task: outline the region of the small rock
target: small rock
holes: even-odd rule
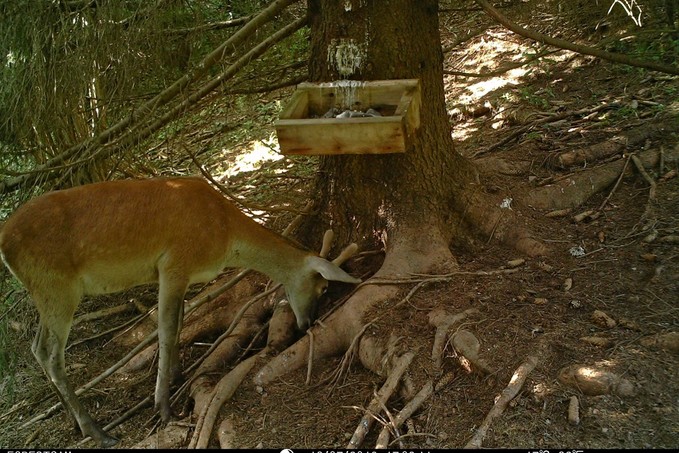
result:
[[[679,332],[672,332],[664,334],[660,334],[648,337],[642,338],[640,342],[643,346],[656,348],[665,350],[671,352],[675,353],[679,353]]]
[[[573,300],[568,304],[572,307],[570,308],[578,309],[582,307],[582,305],[581,301],[577,300]]]
[[[589,336],[585,337],[581,337],[580,340],[593,345],[600,347],[610,347],[613,343],[614,342],[610,339],[601,337],[592,336]]]
[[[525,263],[525,259],[521,258],[519,258],[517,259],[511,260],[506,263],[508,268],[514,268],[522,265]]]
[[[544,262],[540,261],[539,263],[538,261],[538,267],[542,270],[547,272],[551,272],[553,270],[553,266],[550,265]]]
[[[569,403],[568,412],[568,419],[569,423],[573,425],[577,425],[580,423],[579,408],[579,402],[577,396],[571,396]]]
[[[641,329],[637,323],[627,318],[622,318],[617,322],[620,326],[630,330],[639,331],[641,331]]]
[[[615,394],[619,396],[631,396],[635,393],[633,384],[626,379],[622,378],[616,374],[601,368],[576,364],[563,368],[559,373],[558,379],[561,383],[581,392],[586,395],[592,396],[608,394]]]
[[[614,328],[617,324],[615,320],[614,320],[604,312],[600,310],[595,310],[592,314],[592,318],[594,322],[598,325],[602,327],[609,328]]]

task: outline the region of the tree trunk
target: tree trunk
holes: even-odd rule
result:
[[[384,242],[387,250],[385,265],[393,273],[412,271],[424,272],[445,262],[454,263],[447,246],[450,240],[453,208],[456,199],[466,185],[476,180],[476,172],[471,163],[454,151],[444,100],[442,56],[438,24],[438,4],[436,0],[355,1],[309,0],[308,6],[311,34],[310,80],[314,82],[332,81],[347,78],[355,80],[420,79],[421,88],[420,127],[404,154],[370,155],[350,155],[322,157],[315,191],[318,211],[329,217],[321,221],[314,219],[306,225],[306,237],[320,237],[313,225],[330,224],[338,232],[339,245],[357,239],[365,245]],[[360,56],[353,74],[341,76],[335,63],[338,46],[354,46]]]
[[[544,247],[516,224],[517,216],[509,209],[503,209],[501,195],[487,195],[481,190],[475,165],[454,151],[445,105],[441,48],[438,27],[438,2],[434,0],[344,0],[308,0],[311,41],[310,80],[314,82],[334,81],[339,79],[372,80],[418,78],[421,89],[420,126],[404,154],[331,156],[321,158],[321,171],[316,183],[314,197],[318,204],[317,211],[328,218],[311,218],[301,231],[308,238],[321,236],[315,228],[329,223],[338,234],[340,244],[355,240],[365,245],[384,242],[386,252],[383,264],[374,276],[386,279],[403,277],[413,273],[441,272],[457,266],[448,244],[454,235],[466,230],[479,231],[497,240],[509,241],[531,254],[544,253]],[[320,324],[312,328],[314,335],[307,335],[263,366],[253,380],[260,387],[305,364],[312,346],[315,359],[343,353],[357,344],[359,358],[365,367],[381,374],[390,374],[385,366],[395,347],[391,340],[384,337],[363,337],[370,310],[379,304],[393,302],[402,287],[383,281],[379,284],[361,286]],[[341,53],[349,47],[353,52]]]

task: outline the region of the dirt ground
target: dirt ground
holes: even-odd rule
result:
[[[679,178],[657,179],[678,166],[676,162],[649,170],[657,185],[651,220],[644,214],[649,201],[649,185],[631,165],[619,185],[596,194],[564,217],[551,217],[523,202],[531,189],[624,157],[619,152],[605,160],[558,170],[548,165],[556,153],[604,143],[635,128],[650,126],[679,112],[669,108],[679,92],[679,79],[570,55],[517,76],[517,82],[494,87],[475,98],[462,101],[482,81],[446,76],[451,122],[459,152],[471,157],[507,136],[513,129],[545,115],[617,102],[621,107],[585,118],[577,116],[558,123],[537,125],[499,148],[480,157],[523,163],[519,170],[506,169],[493,162],[483,166],[484,190],[501,195],[551,251],[545,258],[527,258],[491,239],[479,237],[455,242],[454,251],[463,274],[449,282],[426,285],[406,303],[393,307],[415,285],[404,285],[399,299],[378,308],[389,315],[366,331],[366,335],[385,336],[396,334],[416,355],[408,373],[416,387],[431,379],[450,378],[403,427],[398,448],[461,448],[469,441],[518,367],[532,354],[539,360],[515,399],[492,424],[482,446],[501,448],[679,448],[679,350],[660,347],[651,340],[657,335],[679,332],[679,244],[670,240],[646,240],[653,230],[659,239],[679,235]],[[259,392],[248,379],[220,413],[232,420],[235,447],[298,448],[345,447],[383,378],[364,370],[357,359],[337,387],[324,382],[342,360],[339,356],[314,363],[311,386],[305,385],[306,369],[296,370]],[[18,359],[12,397],[16,404],[0,415],[0,448],[74,447],[82,438],[63,411],[26,429],[18,426],[57,401],[31,355],[22,353]],[[490,375],[464,369],[452,346],[448,344],[441,372],[430,363],[435,328],[429,325],[428,314],[439,307],[453,313],[476,307],[480,312],[459,324],[480,339],[480,354],[494,372]],[[111,377],[81,398],[96,418],[106,424],[153,393],[156,364],[128,380]],[[122,357],[128,350],[110,345],[110,335],[74,346],[66,352],[73,384],[81,385]],[[480,60],[507,45],[492,56],[516,56],[521,40],[494,27],[482,36],[446,54],[446,69],[471,70],[470,51]],[[614,373],[630,382],[632,391],[591,395],[558,380],[561,369],[578,364]],[[155,430],[157,419],[149,405],[111,432],[122,440],[117,447],[132,447]],[[157,297],[153,288],[145,288],[82,303],[79,313],[131,299],[151,307]],[[623,151],[670,150],[679,146],[679,129],[652,134],[640,144]],[[83,323],[72,330],[71,343],[132,318],[129,312],[98,323]],[[18,311],[16,347],[29,351],[34,323],[32,311]],[[580,422],[576,425],[567,422],[568,404],[573,395],[579,398]],[[473,273],[508,268],[508,261],[525,258],[514,273],[479,275]],[[598,218],[576,222],[573,215],[596,209],[611,195]],[[205,350],[205,344],[193,344],[182,351],[185,363]],[[598,309],[616,322],[607,327],[592,317]],[[387,407],[394,414],[408,402],[395,396]],[[188,413],[190,401],[185,395],[173,408]],[[374,427],[363,445],[372,449],[379,430]],[[602,345],[592,344],[591,337],[602,339]],[[177,425],[190,427],[191,419]],[[216,434],[210,445],[218,447]]]

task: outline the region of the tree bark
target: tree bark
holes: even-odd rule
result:
[[[328,216],[322,222],[312,218],[303,234],[308,237],[320,237],[317,225],[330,224],[340,237],[339,244],[357,239],[365,245],[384,242],[387,250],[386,266],[399,270],[423,271],[453,259],[447,248],[451,233],[451,208],[461,190],[477,178],[472,164],[454,150],[445,106],[443,80],[443,59],[438,26],[438,4],[437,0],[351,1],[308,0],[308,7],[311,36],[310,82],[323,82],[349,78],[355,80],[420,79],[421,89],[420,127],[404,153],[381,155],[351,155],[322,157],[315,189],[318,211]],[[339,45],[350,43],[359,49],[360,60],[351,76],[341,75],[333,60]],[[403,253],[390,259],[390,253],[398,250]]]

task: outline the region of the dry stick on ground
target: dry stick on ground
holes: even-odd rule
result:
[[[538,358],[535,356],[529,356],[524,363],[520,365],[513,375],[507,387],[502,392],[492,408],[470,441],[465,445],[464,449],[475,448],[481,448],[482,443],[487,431],[495,419],[501,415],[509,403],[518,393],[526,379],[538,363]]]
[[[87,313],[80,316],[73,321],[72,326],[73,327],[83,322],[95,320],[119,314],[135,308],[134,302],[127,302],[127,303],[104,309],[93,312]]]
[[[572,116],[578,116],[589,115],[600,111],[618,107],[618,103],[610,103],[591,108],[585,108],[573,111],[560,113],[533,121],[529,124],[517,128],[507,136],[501,140],[489,146],[488,148],[477,151],[472,154],[471,158],[475,158],[479,156],[493,151],[503,146],[507,143],[531,129],[540,125],[562,120]]]
[[[314,354],[314,333],[309,329],[308,334],[310,338],[309,341],[309,348],[308,361],[306,378],[305,383],[307,386],[310,385],[313,366]]]
[[[579,53],[593,56],[604,59],[609,61],[671,74],[679,75],[679,67],[664,64],[652,61],[640,60],[622,54],[612,53],[586,46],[576,44],[563,40],[545,35],[522,27],[503,16],[498,10],[493,7],[485,0],[475,0],[486,12],[498,22],[513,32],[527,38],[552,46],[573,51]]]
[[[573,208],[579,206],[592,196],[612,184],[618,178],[625,163],[621,158],[610,163],[577,173],[567,178],[550,185],[533,189],[524,197],[523,202],[535,208],[552,210],[557,209]],[[644,166],[651,167],[657,165],[659,158],[658,153],[653,149],[639,154],[638,157]],[[679,149],[671,155],[664,157],[674,160],[679,159]]]
[[[390,432],[393,432],[397,437],[399,427],[409,418],[434,391],[434,386],[432,381],[428,381],[416,395],[416,396],[407,403],[394,419],[392,417],[390,425],[386,425],[382,428],[375,446],[376,449],[384,449],[388,447],[389,443]]]
[[[345,352],[339,365],[328,379],[320,382],[319,385],[327,384],[329,381],[332,385],[330,390],[330,394],[338,386],[348,370],[356,354],[359,342],[368,327],[372,325],[372,323],[366,323],[363,327],[354,337],[351,343]]]
[[[138,323],[143,319],[150,315],[151,311],[150,309],[147,313],[143,313],[136,316],[118,325],[89,337],[80,339],[72,342],[67,346],[66,350],[86,342],[92,341],[96,339],[117,331],[132,327]]]
[[[396,389],[402,376],[407,369],[415,355],[412,351],[404,354],[394,361],[394,365],[387,379],[369,405],[364,416],[363,416],[346,448],[349,449],[355,449],[360,446],[374,421],[372,414],[377,414]]]
[[[428,381],[422,388],[401,410],[392,422],[392,426],[384,426],[378,437],[375,448],[380,449],[388,448],[389,444],[390,431],[397,433],[397,429],[410,418],[433,393],[439,390],[446,385],[452,380],[453,374],[449,372],[439,380],[434,387],[433,381]]]
[[[596,211],[601,212],[606,205],[609,201],[617,189],[624,176],[630,160],[632,155],[631,155],[626,159],[625,163],[615,184],[611,190],[608,195],[603,201]]]
[[[642,220],[646,223],[649,224],[655,221],[653,212],[656,196],[656,184],[652,177],[645,171],[644,165],[636,155],[632,154],[631,159],[635,165],[637,169],[642,176],[650,186],[648,199],[646,207],[642,216]],[[665,155],[661,151],[661,155]]]
[[[644,122],[640,125],[627,130],[614,136],[609,138],[602,142],[580,148],[571,149],[560,153],[548,159],[547,163],[552,167],[562,169],[577,166],[585,166],[609,157],[622,153],[626,150],[643,144],[651,137],[665,135],[668,130],[675,130],[679,125],[679,121],[676,117],[670,116],[650,124],[648,122]],[[676,106],[672,105],[670,111]]]

